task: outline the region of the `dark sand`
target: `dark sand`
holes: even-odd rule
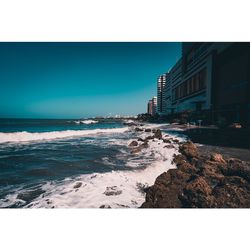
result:
[[[182,131],[177,131],[187,136],[190,140],[198,145],[201,153],[207,155],[213,153],[219,153],[223,155],[226,159],[231,158],[237,158],[241,160],[250,162],[250,129],[235,129],[231,128],[219,129],[215,127],[194,127],[196,126],[189,127],[185,125],[171,125],[167,127],[170,127],[182,129]]]

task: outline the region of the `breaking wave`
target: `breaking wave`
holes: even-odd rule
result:
[[[77,120],[79,121],[74,121],[74,123],[79,124],[84,124],[88,125],[91,124],[95,124],[99,122],[95,120]]]
[[[22,132],[4,133],[0,132],[0,143],[11,142],[25,142],[29,141],[46,140],[59,139],[61,138],[83,136],[93,135],[105,133],[122,133],[127,131],[129,129],[126,127],[124,128],[100,129],[86,130],[66,130],[62,131],[42,132],[32,132],[34,133],[24,131]]]

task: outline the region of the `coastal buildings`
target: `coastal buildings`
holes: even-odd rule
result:
[[[157,81],[157,95],[158,99],[157,106],[157,112],[160,116],[187,111],[199,113],[206,112],[210,114],[210,119],[214,120],[225,119],[229,122],[238,122],[242,124],[250,124],[250,43],[214,42],[188,42],[182,44],[182,56],[170,70],[159,77]]]
[[[147,112],[149,114],[153,116],[156,114],[157,110],[157,97],[154,97],[148,101]]]
[[[167,106],[166,108],[167,102],[166,97],[166,82],[168,77],[169,77],[168,73],[166,73],[159,76],[157,82],[157,113],[160,115],[165,115]]]

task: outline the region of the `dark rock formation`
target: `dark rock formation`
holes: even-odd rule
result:
[[[134,147],[138,146],[138,142],[136,141],[132,141],[129,145],[129,147]]]
[[[146,201],[142,204],[142,208],[250,208],[250,163],[244,162],[238,159],[233,158],[225,160],[222,155],[213,153],[209,156],[201,155],[198,150],[195,144],[189,141],[180,145],[179,150],[181,154],[175,156],[173,162],[178,167],[175,169],[171,169],[157,177],[155,184],[146,190]]]
[[[162,134],[160,129],[157,129],[154,133],[154,137],[158,139],[162,139]]]
[[[132,149],[131,152],[132,153],[137,153],[141,152],[142,149],[150,147],[149,146],[147,141],[144,142],[140,145],[137,147]]]
[[[98,208],[112,208],[108,205],[102,205]]]
[[[135,130],[137,132],[142,132],[144,130],[138,127],[136,127]]]
[[[145,132],[151,132],[151,129],[147,128],[149,129],[145,129]]]
[[[73,188],[80,188],[82,186],[82,182],[77,182],[74,186]]]
[[[122,190],[119,190],[117,186],[113,186],[109,187],[106,187],[106,189],[104,193],[106,196],[120,195],[122,192]]]

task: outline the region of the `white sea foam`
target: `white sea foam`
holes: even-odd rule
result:
[[[100,134],[105,133],[122,133],[127,131],[129,129],[126,127],[124,128],[100,129],[86,130],[66,130],[62,131],[44,132],[34,132],[34,133],[24,131],[22,132],[4,133],[0,132],[0,143],[11,142],[24,142],[29,141],[44,140],[48,140],[64,138],[69,137],[80,137],[84,136]]]
[[[84,124],[88,125],[91,124],[95,124],[99,122],[95,120],[77,120],[79,121],[74,121],[74,123],[79,124]]]
[[[149,141],[149,147],[144,149],[133,157],[129,157],[126,166],[131,168],[131,170],[121,171],[122,170],[105,173],[99,173],[87,174],[72,178],[67,178],[62,181],[54,181],[48,182],[40,188],[46,191],[26,206],[23,200],[17,200],[18,193],[23,191],[21,189],[14,193],[6,196],[1,206],[10,206],[17,203],[25,205],[25,207],[36,208],[98,208],[102,206],[114,208],[121,208],[126,207],[135,208],[140,207],[145,200],[145,193],[141,191],[141,187],[146,187],[154,184],[155,179],[162,173],[176,167],[172,162],[174,154],[178,154],[178,144],[171,144],[175,147],[171,148],[164,147],[169,144],[165,144],[162,140],[154,139]],[[102,161],[109,165],[113,163],[109,157],[103,157]],[[183,142],[186,139],[175,134],[170,136]],[[143,138],[151,133],[140,132],[139,136]],[[115,193],[114,195],[107,195],[109,190]],[[144,164],[145,168],[140,168],[141,164]],[[132,139],[126,140],[127,145]],[[125,156],[121,154],[123,158]]]

